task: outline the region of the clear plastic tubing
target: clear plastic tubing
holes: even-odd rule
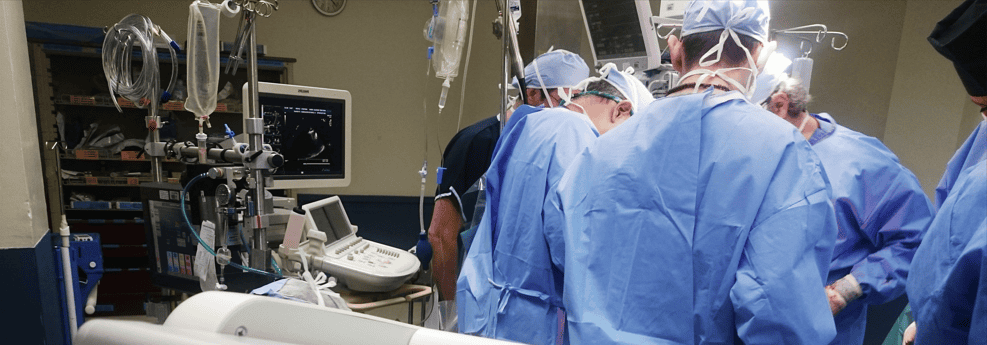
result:
[[[151,106],[151,116],[156,116],[158,107],[162,99],[167,100],[173,90],[177,77],[177,62],[176,51],[179,47],[160,27],[154,24],[146,17],[136,14],[130,14],[109,29],[103,42],[102,59],[104,72],[112,99],[118,110],[123,112],[117,101],[116,94],[134,102],[137,107]],[[160,82],[160,75],[158,57],[155,45],[155,36],[159,36],[169,43],[168,47],[171,57],[172,72],[168,85],[163,94],[159,94]],[[140,49],[142,60],[141,72],[134,78],[131,71],[133,52],[135,45]],[[144,104],[141,99],[146,99],[150,103]]]

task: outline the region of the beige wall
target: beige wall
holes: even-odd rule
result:
[[[4,143],[0,153],[0,197],[0,221],[0,249],[15,248],[33,248],[48,229],[41,161],[39,149],[34,103],[21,1],[3,0],[0,4],[0,67],[0,104],[4,105],[0,135]]]
[[[829,41],[815,45],[810,56],[814,61],[810,92],[814,98],[808,109],[812,112],[825,112],[831,114],[838,123],[868,135],[882,139],[895,75],[895,64],[887,62],[898,59],[905,9],[905,2],[897,0],[880,0],[874,1],[773,1],[771,29],[782,29],[817,23],[825,24],[831,30],[845,33],[849,36],[848,45],[841,51],[836,51],[828,47]],[[791,40],[779,38],[779,50],[789,57],[795,57],[798,44]]]
[[[425,76],[425,44],[421,31],[431,9],[426,0],[349,0],[343,13],[333,18],[322,17],[305,0],[282,0],[281,9],[270,18],[259,20],[259,42],[268,45],[271,55],[297,58],[294,83],[350,90],[353,94],[354,178],[351,187],[319,191],[342,194],[417,195],[419,186],[418,172],[427,147],[430,172],[428,194],[433,194],[435,169],[440,163],[440,151],[456,131],[462,75],[454,82],[447,106],[441,117],[436,116],[436,103],[440,88],[439,79]],[[932,191],[949,157],[977,121],[961,114],[974,113],[950,65],[924,41],[934,24],[961,1],[957,0],[887,0],[853,1],[822,0],[818,1],[772,1],[773,29],[821,22],[850,36],[849,46],[840,52],[817,46],[811,56],[815,61],[812,89],[815,99],[809,110],[831,113],[841,124],[884,140],[919,177],[927,191]],[[176,36],[184,36],[189,1],[31,1],[23,3],[25,20],[97,26],[110,26],[128,13],[146,14]],[[496,14],[493,1],[480,0],[461,128],[497,112],[500,43],[490,33],[490,23]],[[540,0],[539,8],[577,6],[573,0]],[[233,40],[237,24],[227,19],[222,25],[222,40]],[[423,121],[423,100],[429,116]],[[571,28],[584,36],[583,27]],[[535,17],[526,9],[524,18]]]
[[[949,159],[957,148],[970,133],[979,117],[976,110],[968,105],[970,101],[950,62],[940,56],[931,46],[926,39],[936,23],[962,1],[907,1],[907,11],[903,27],[899,58],[896,63],[895,78],[884,137],[885,144],[897,154],[904,165],[910,168],[918,177],[926,193],[931,197]],[[973,119],[973,123],[963,119]]]

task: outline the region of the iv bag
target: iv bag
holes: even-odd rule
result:
[[[436,77],[443,79],[450,79],[458,76],[458,70],[467,33],[468,5],[468,0],[441,0],[438,17],[431,23],[432,37],[435,49],[432,59]]]
[[[792,78],[799,79],[806,92],[809,92],[810,87],[812,70],[813,64],[813,59],[806,57],[801,57],[795,59],[792,65]]]
[[[184,107],[198,117],[210,115],[216,108],[219,77],[219,27],[220,5],[210,3],[206,1],[196,0],[189,7],[188,33],[186,50],[187,58],[187,99]]]

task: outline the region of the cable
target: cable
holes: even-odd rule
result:
[[[134,103],[139,109],[150,105],[151,116],[156,116],[160,102],[169,100],[177,79],[178,69],[176,51],[181,49],[158,25],[153,24],[149,18],[136,14],[130,14],[112,27],[106,34],[102,48],[102,64],[112,100],[118,111],[123,112],[115,95],[116,93]],[[172,72],[167,88],[160,95],[160,76],[158,56],[155,41],[156,36],[166,40],[171,57]],[[142,62],[140,74],[134,80],[131,71],[134,44],[140,47]]]
[[[205,243],[196,231],[189,219],[185,210],[185,196],[188,192],[189,188],[199,180],[208,176],[204,173],[191,179],[189,183],[183,188],[183,191],[180,196],[180,207],[182,215],[192,235],[198,240],[199,244],[203,246],[206,251],[215,257],[216,253],[211,246]],[[280,275],[272,274],[272,273],[245,266],[231,261],[229,264],[234,267],[249,272],[259,274],[279,279],[284,278]]]
[[[461,82],[462,84],[460,104],[459,115],[456,129],[458,132],[461,128],[461,123],[464,105],[466,85],[466,80],[468,75],[468,71],[472,47],[473,33],[476,14],[477,2],[479,0],[474,0],[471,16],[469,39],[467,47],[467,52],[463,75]]]
[[[277,263],[274,259],[274,257],[272,257],[271,260],[272,267],[277,275],[281,275],[283,276],[282,272],[280,268],[277,264]]]
[[[325,302],[323,297],[317,286],[313,277],[309,271],[308,260],[307,256],[303,250],[299,250],[298,253],[300,257],[302,262],[303,268],[302,276],[304,280],[313,291],[316,295],[319,306],[325,306]]]

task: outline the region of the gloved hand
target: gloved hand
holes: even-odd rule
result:
[[[441,311],[442,319],[442,330],[452,332],[458,332],[458,321],[456,305],[455,300],[446,300],[444,301],[439,301],[439,307]]]
[[[916,324],[917,323],[913,322],[904,330],[902,340],[902,345],[910,345],[914,344],[916,336]]]
[[[831,309],[834,316],[844,309],[848,304],[862,295],[862,290],[858,282],[852,274],[849,274],[842,278],[841,278],[825,288]]]

